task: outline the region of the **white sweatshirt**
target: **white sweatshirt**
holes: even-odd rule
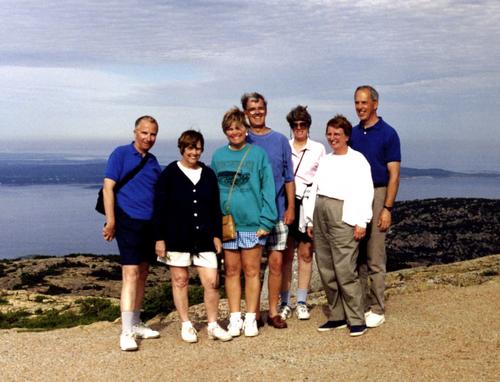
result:
[[[311,193],[303,200],[305,217],[307,225],[312,225],[314,208],[316,196],[320,195],[344,201],[342,216],[342,221],[352,226],[356,225],[364,229],[372,217],[372,205],[374,193],[373,183],[371,175],[370,165],[363,155],[359,152],[354,150],[349,147],[346,155],[336,155],[331,153],[323,157],[320,161],[311,189]],[[302,231],[305,227],[300,227]]]

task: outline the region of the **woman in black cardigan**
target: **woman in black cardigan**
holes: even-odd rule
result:
[[[156,253],[159,261],[167,263],[170,267],[174,302],[182,322],[181,338],[187,342],[197,342],[197,333],[188,317],[188,286],[189,276],[188,267],[192,264],[196,265],[204,290],[204,299],[208,320],[208,338],[227,341],[233,338],[217,324],[217,318],[219,298],[217,260],[217,255],[222,251],[221,234],[222,216],[219,203],[219,190],[216,176],[212,170],[199,161],[204,145],[203,134],[193,130],[188,130],[181,134],[177,144],[183,159],[170,163],[163,171],[156,186],[155,214]]]

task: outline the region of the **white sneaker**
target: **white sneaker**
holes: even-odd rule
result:
[[[223,341],[223,342],[232,340],[232,335],[227,331],[222,328],[217,324],[216,325],[216,326],[207,329],[208,337],[210,339],[216,340],[217,339]]]
[[[138,349],[138,347],[137,342],[136,342],[134,333],[130,332],[128,333],[121,333],[120,338],[120,347],[122,351],[133,351]]]
[[[156,338],[160,337],[160,333],[159,332],[152,329],[147,326],[142,322],[139,322],[139,323],[133,326],[133,332],[137,338],[148,339]]]
[[[310,318],[310,314],[306,304],[300,303],[296,305],[295,312],[299,320],[307,320]]]
[[[372,313],[370,309],[369,311],[368,311],[364,313],[365,319]]]
[[[290,306],[286,305],[282,306],[280,306],[279,309],[278,313],[285,322],[287,319],[292,317],[292,310]]]
[[[252,320],[248,320],[246,318],[243,324],[244,334],[247,337],[253,337],[258,335],[259,333],[257,325],[257,321],[254,319]]]
[[[243,325],[243,321],[240,319],[239,319],[235,321],[230,321],[227,328],[228,333],[233,337],[237,337],[241,335],[241,333]]]
[[[385,322],[385,315],[381,315],[374,313],[370,311],[368,315],[365,315],[366,325],[369,328],[375,328],[381,325]]]
[[[194,343],[198,341],[198,338],[196,329],[192,326],[183,326],[181,332],[181,336],[183,341],[190,343]]]

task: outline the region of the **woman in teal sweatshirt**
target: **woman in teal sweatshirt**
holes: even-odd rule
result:
[[[277,213],[275,201],[275,188],[272,170],[266,152],[259,147],[246,143],[246,135],[248,127],[244,113],[235,107],[225,113],[222,123],[222,128],[230,144],[220,148],[213,155],[211,167],[217,175],[220,192],[220,202],[223,215],[231,213],[235,222],[237,233],[237,238],[223,243],[225,272],[225,285],[229,303],[230,313],[229,333],[234,337],[239,336],[243,329],[245,336],[256,336],[258,332],[257,324],[255,318],[260,290],[260,269],[262,249],[266,242],[267,236],[277,219]],[[244,322],[241,317],[241,285],[240,276],[242,268],[245,276],[246,315]]]

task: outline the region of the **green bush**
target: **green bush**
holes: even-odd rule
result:
[[[16,323],[30,315],[30,313],[24,310],[17,310],[19,311],[15,311],[3,313],[0,312],[0,329],[8,329],[14,327],[16,327]]]
[[[92,297],[88,298],[75,300],[75,303],[79,305],[80,313],[83,317],[87,317],[93,320],[90,322],[103,321],[113,321],[120,316],[120,309],[118,305],[112,304],[109,300],[101,298]]]
[[[23,310],[4,313],[0,313],[0,329],[16,328],[39,329],[48,329],[67,328],[81,325],[85,325],[100,321],[113,321],[120,316],[119,306],[112,304],[109,300],[93,297],[74,301],[79,307],[79,312],[52,309],[44,312],[40,309],[35,312],[38,316],[34,317],[28,312]]]
[[[168,315],[171,311],[175,310],[175,306],[173,300],[171,283],[168,282],[160,286],[151,289],[146,293],[143,306],[143,312],[142,317],[147,320],[159,314],[164,315]],[[188,294],[189,302],[189,306],[203,303],[203,297],[204,291],[202,286],[194,284],[196,285],[189,285]]]
[[[45,297],[41,295],[36,295],[33,300],[35,302],[39,303],[43,303],[45,299]]]
[[[12,289],[20,289],[23,287],[28,287],[33,286],[40,283],[44,281],[45,276],[58,275],[62,273],[62,269],[64,266],[63,262],[62,263],[54,264],[48,266],[44,269],[37,272],[30,273],[28,272],[22,272],[20,276],[21,283],[17,285]]]
[[[146,293],[144,298],[143,309],[143,319],[147,320],[161,313],[165,314],[165,315],[175,309],[173,301],[171,284],[172,283],[168,282],[164,284],[150,289]]]

